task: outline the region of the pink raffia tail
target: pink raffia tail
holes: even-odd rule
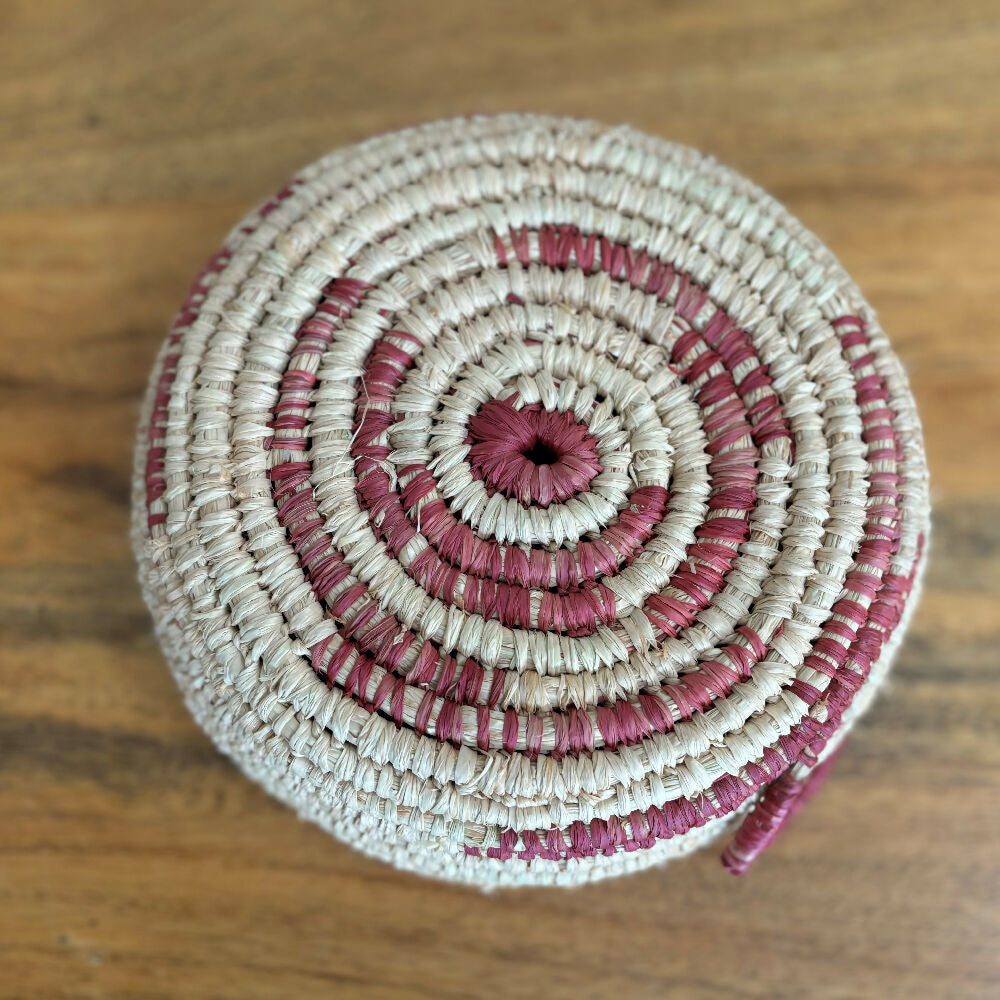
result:
[[[838,753],[833,753],[821,763],[803,773],[800,766],[791,768],[770,784],[760,801],[744,820],[731,842],[724,850],[721,858],[723,866],[734,876],[746,873],[755,860],[774,840],[785,825],[823,784]]]

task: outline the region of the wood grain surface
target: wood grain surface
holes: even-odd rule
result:
[[[7,998],[468,998],[980,998],[1000,996],[998,667],[1000,575],[1000,7],[996,2],[610,3],[375,3],[55,2],[0,3],[0,483],[0,996]],[[356,855],[277,805],[221,758],[187,716],[151,637],[126,537],[130,451],[140,394],[163,332],[196,269],[241,214],[324,150],[387,129],[459,112],[531,109],[619,121],[711,151],[772,191],[833,248],[873,302],[909,369],[924,421],[933,479],[935,530],[927,590],[887,694],[853,734],[830,782],[744,880],[725,875],[713,849],[668,869],[575,891],[476,892],[422,881]]]

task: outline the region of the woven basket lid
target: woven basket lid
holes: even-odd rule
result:
[[[513,115],[446,121],[377,138],[323,157],[238,225],[196,280],[158,358],[144,409],[135,465],[134,537],[144,591],[162,647],[193,714],[219,747],[268,790],[349,844],[405,869],[484,886],[588,881],[661,863],[736,830],[723,856],[729,869],[742,872],[796,806],[884,678],[912,603],[928,526],[927,478],[920,428],[906,379],[872,311],[830,253],[773,199],[711,158],[628,129],[559,118]]]

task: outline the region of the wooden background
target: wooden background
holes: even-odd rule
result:
[[[1000,405],[1000,6],[994,2],[770,2],[374,3],[54,2],[0,3],[0,483],[0,994],[5,998],[468,998],[988,998],[1000,992],[998,666],[1000,642]],[[931,569],[921,611],[898,662],[894,685],[851,739],[830,783],[743,881],[725,875],[713,850],[665,870],[581,890],[481,894],[407,877],[353,854],[270,800],[216,753],[186,715],[151,638],[126,538],[130,451],[139,398],[158,343],[195,270],[242,213],[327,148],[397,126],[455,113],[526,108],[620,121],[709,150],[770,189],[834,249],[874,303],[909,368],[926,427],[937,515]]]

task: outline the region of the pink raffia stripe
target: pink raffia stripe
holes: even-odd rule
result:
[[[771,785],[723,854],[723,864],[732,874],[744,874],[801,806],[824,781],[832,763],[833,756],[797,781],[789,771]],[[881,590],[889,594],[873,602],[864,617],[858,604],[841,600],[833,610],[861,624],[856,634],[860,644],[861,681],[852,682],[859,689],[885,640],[898,624],[922,554],[923,536],[914,568],[905,588],[895,586],[894,582]],[[889,460],[895,463],[902,459],[902,445],[893,423],[896,415],[889,405],[889,391],[883,379],[873,370],[856,381],[857,400],[862,407],[863,439],[869,444],[868,457],[870,462]],[[887,557],[895,553],[899,539],[898,525],[901,478],[898,473],[872,470],[870,474],[869,497],[877,502],[871,509],[876,517],[892,518],[895,530],[888,536],[876,529],[861,548],[876,546]],[[850,366],[854,372],[873,365],[874,355],[869,349],[866,321],[856,316],[845,316],[832,321],[844,350],[862,349],[865,353],[851,359]],[[816,644],[817,651],[804,662],[826,674],[843,666],[843,646],[831,640],[820,639]],[[851,590],[872,597],[876,577],[855,571],[849,578]],[[800,754],[798,763],[811,766],[829,736],[819,738]],[[834,702],[835,728],[845,711]],[[842,637],[850,636],[850,628],[838,623],[830,623],[838,626]],[[837,675],[834,684],[843,684],[848,677]]]
[[[176,377],[180,353],[178,348],[186,331],[197,317],[199,308],[215,276],[222,272],[231,259],[229,251],[221,248],[208,262],[195,278],[180,309],[171,326],[167,339],[168,349],[163,358],[157,379],[147,435],[149,445],[146,456],[145,476],[147,523],[149,528],[165,523],[167,516],[163,511],[153,512],[153,505],[165,495],[164,465],[166,450],[164,441],[171,390]]]
[[[743,875],[765,849],[774,841],[780,832],[799,810],[821,788],[832,768],[838,753],[834,753],[799,779],[788,770],[770,785],[762,798],[743,823],[731,842],[724,850],[722,856],[723,866],[733,875]]]

